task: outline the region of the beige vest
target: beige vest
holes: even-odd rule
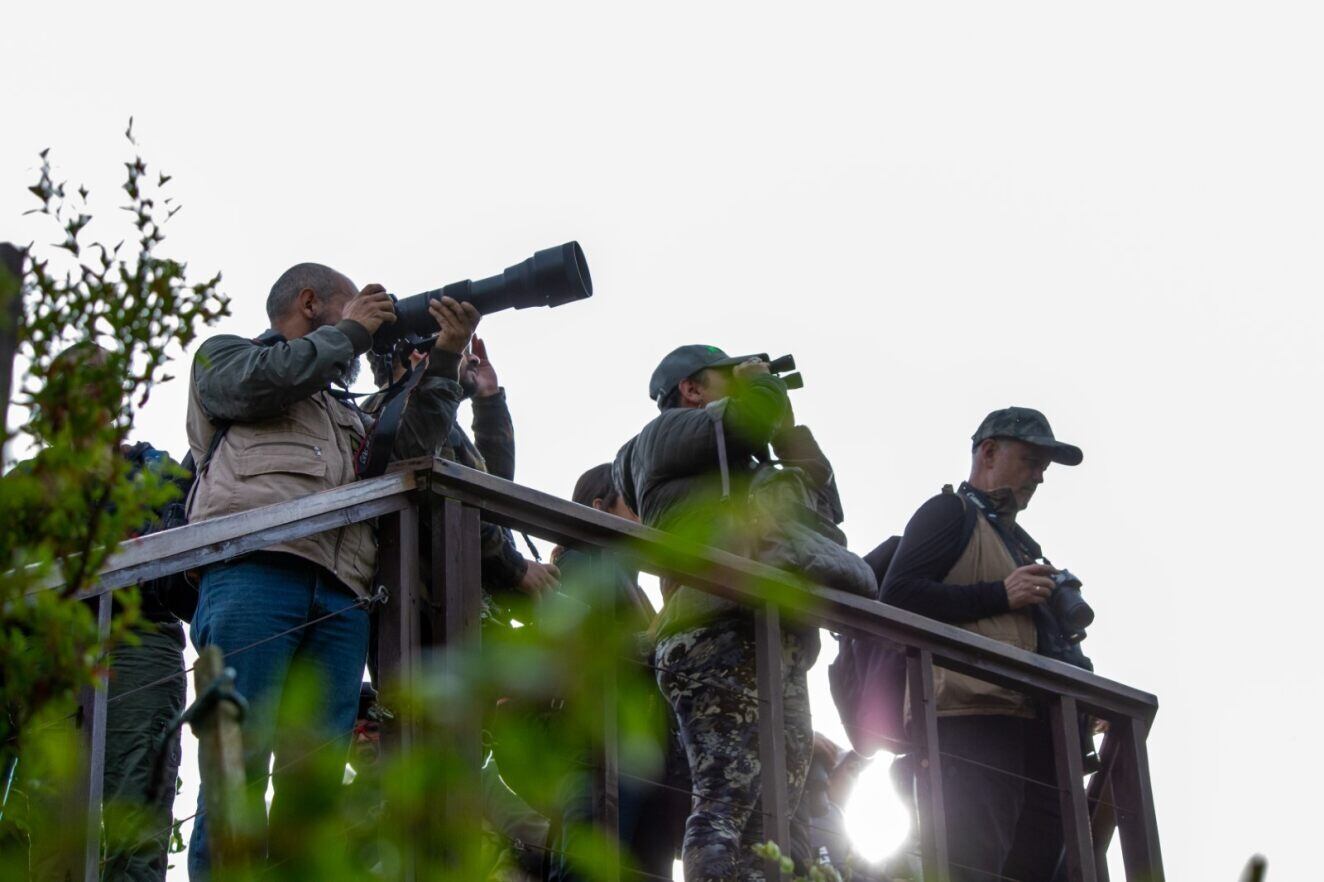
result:
[[[205,469],[199,474],[189,505],[189,518],[194,522],[290,500],[354,482],[354,452],[365,434],[360,416],[324,391],[289,406],[281,416],[257,422],[232,424]],[[367,596],[378,553],[371,525],[361,522],[305,538],[270,546],[267,550],[293,554],[326,568],[359,596]],[[204,460],[216,427],[204,414],[194,387],[191,391],[187,417],[188,440],[196,463]]]
[[[935,666],[934,672],[937,715],[942,716],[993,714],[1035,717],[1035,709],[1029,698],[1023,694]],[[977,516],[975,529],[966,548],[943,580],[944,584],[959,585],[1002,580],[1017,568],[1017,564],[994,527],[982,516]],[[1032,652],[1036,652],[1038,639],[1032,612],[1028,607],[960,625],[966,630]],[[970,505],[968,500],[962,499],[963,504]]]

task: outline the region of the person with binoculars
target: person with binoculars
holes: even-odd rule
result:
[[[864,595],[877,587],[867,564],[845,549],[845,538],[836,527],[843,517],[832,468],[807,427],[795,425],[784,379],[775,373],[765,356],[729,357],[717,347],[690,344],[667,354],[650,378],[649,393],[662,412],[619,451],[612,473],[626,504],[645,524],[795,572],[814,582]],[[654,624],[656,680],[676,716],[694,793],[681,851],[686,880],[762,880],[762,861],[751,849],[766,839],[758,806],[761,788],[753,617],[751,608],[663,578],[664,607]],[[818,630],[788,622],[781,631],[788,805],[794,811],[804,786],[814,744],[806,676],[820,649]]]
[[[197,521],[302,497],[356,480],[357,453],[373,429],[373,421],[351,403],[343,389],[354,381],[360,356],[368,351],[378,330],[397,321],[392,298],[380,284],[358,290],[345,275],[321,264],[303,263],[288,269],[275,283],[266,302],[271,329],[255,339],[220,334],[203,342],[192,366],[186,430],[196,477],[188,503],[188,518]],[[369,638],[368,596],[378,554],[372,524],[359,522],[204,568],[190,634],[197,648],[218,645],[236,672],[235,687],[250,703],[242,729],[248,781],[265,779],[273,752],[277,755],[267,857],[279,861],[282,849],[297,855],[300,844],[281,833],[282,737],[276,730],[276,712],[293,667],[309,668],[319,674],[323,692],[314,726],[333,738],[343,732],[346,750],[355,718]],[[433,454],[443,430],[430,415],[459,400],[459,360],[481,316],[473,306],[448,297],[429,300],[426,311],[436,337],[432,360],[421,369],[446,379],[418,389],[390,448],[393,459]],[[204,796],[199,794],[199,811],[188,850],[190,879],[207,879],[210,870]],[[253,817],[265,818],[264,788],[250,787]]]
[[[988,414],[973,436],[973,461],[969,480],[955,490],[949,485],[922,506],[909,522],[882,581],[881,600],[1019,648],[1093,670],[1079,645],[1094,614],[1081,596],[1079,579],[1049,564],[1038,545],[1018,523],[1052,462],[1074,467],[1084,459],[1080,448],[1058,441],[1042,412],[1022,407],[1010,407]],[[939,741],[943,752],[943,786],[952,881],[1002,878],[1051,880],[1059,870],[1062,846],[1058,790],[1029,781],[1056,781],[1053,745],[1046,709],[1024,694],[942,668],[934,668]],[[1090,761],[1093,748],[1082,720],[1082,745]],[[907,718],[912,704],[906,696]]]

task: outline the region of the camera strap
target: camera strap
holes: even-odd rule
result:
[[[1014,524],[1008,527],[986,500],[966,484],[962,484],[959,495],[990,523],[1018,565],[1022,566],[1035,562],[1042,557],[1042,549],[1035,540],[1018,525]]]
[[[355,472],[360,479],[379,476],[385,472],[409,400],[425,373],[426,361],[416,365],[411,365],[400,379],[394,382],[383,392],[384,402],[378,411],[374,422],[355,454]],[[339,394],[337,389],[330,392],[335,397],[345,400],[355,397],[352,393]]]

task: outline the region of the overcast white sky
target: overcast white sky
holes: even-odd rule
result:
[[[836,463],[853,545],[862,552],[901,528],[918,503],[968,470],[969,436],[986,411],[1013,403],[1044,409],[1059,435],[1086,450],[1081,468],[1052,470],[1024,521],[1054,560],[1079,574],[1099,618],[1086,646],[1102,674],[1158,693],[1162,706],[1151,740],[1152,771],[1169,878],[1232,879],[1251,852],[1267,853],[1273,879],[1304,879],[1317,874],[1320,580],[1305,552],[1318,545],[1320,480],[1312,470],[1320,421],[1321,236],[1324,232],[1321,11],[1312,3],[687,3],[352,4],[70,4],[8,4],[0,25],[0,239],[26,240],[39,232],[24,218],[38,150],[49,145],[63,174],[93,186],[93,206],[112,218],[131,113],[147,160],[171,172],[183,207],[167,244],[201,275],[221,269],[236,312],[221,331],[258,334],[269,284],[290,263],[316,259],[402,294],[496,271],[540,248],[578,238],[591,261],[595,298],[553,311],[498,314],[482,324],[518,421],[521,482],[562,494],[652,416],[646,381],[660,355],[686,341],[797,356],[808,384],[794,405]],[[185,388],[177,382],[159,390],[140,419],[140,437],[181,453]],[[820,690],[819,728],[838,731]]]

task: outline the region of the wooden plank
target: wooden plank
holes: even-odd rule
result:
[[[1083,759],[1079,718],[1075,701],[1069,697],[1062,697],[1050,705],[1050,723],[1052,730],[1057,781],[1059,790],[1067,873],[1070,882],[1097,882],[1088,807],[1084,783]]]
[[[601,696],[596,713],[602,743],[597,751],[598,765],[594,783],[594,818],[605,840],[614,845],[620,842],[618,741],[617,671],[616,654],[612,652],[604,662]],[[608,635],[613,642],[619,633],[615,593],[605,590],[597,595],[604,600],[592,609],[590,621],[596,633]],[[614,573],[604,553],[595,554],[594,572],[597,583],[606,589],[613,585]],[[617,847],[615,859],[602,875],[604,882],[618,882],[621,877],[620,853]]]
[[[12,399],[12,383],[13,363],[18,347],[17,341],[22,312],[21,284],[25,252],[11,243],[3,242],[0,246],[0,395],[3,395],[4,407],[0,411],[0,429],[6,428],[9,403]]]
[[[441,500],[438,508],[433,509],[433,529],[442,531],[440,540],[434,539],[434,549],[439,541],[443,554],[432,558],[434,591],[443,598],[441,644],[442,669],[452,676],[463,676],[465,658],[480,651],[482,606],[480,512],[453,500]],[[453,710],[448,716],[445,749],[458,759],[457,776],[461,779],[444,794],[444,808],[448,818],[478,818],[483,807],[475,802],[481,791],[481,770],[484,757],[481,710],[470,701]]]
[[[388,694],[410,694],[416,686],[420,666],[419,625],[420,615],[419,592],[418,510],[413,504],[383,519],[379,529],[379,583],[387,592],[386,606],[378,611],[378,685]],[[381,722],[383,751],[404,758],[422,746],[417,719],[397,705],[393,718]],[[421,853],[426,853],[430,825],[415,823],[411,837],[420,847],[400,854],[398,871],[401,882],[411,882],[420,877],[418,862]],[[388,822],[407,823],[408,819],[391,819],[388,813]]]
[[[1165,879],[1149,770],[1146,741],[1147,727],[1140,721],[1125,720],[1121,724],[1113,723],[1113,729],[1119,741],[1117,766],[1113,779],[1113,789],[1117,798],[1118,825],[1127,877],[1130,882],[1161,882]]]
[[[96,583],[78,594],[79,600],[98,595],[108,590],[222,560],[262,547],[370,519],[390,511],[397,511],[408,505],[408,495],[419,486],[415,471],[400,471],[284,502],[203,521],[122,542],[119,550],[103,568]],[[27,593],[56,589],[62,584],[57,574]]]
[[[471,648],[476,652],[481,636],[482,589],[481,584],[481,519],[478,510],[447,498],[441,505],[443,530],[442,553],[441,558],[434,558],[435,578],[440,577],[439,593],[443,600],[443,629],[441,640],[446,646]]]
[[[758,707],[761,808],[763,815],[763,840],[777,843],[783,854],[791,854],[788,778],[785,751],[785,723],[783,699],[782,640],[780,611],[774,604],[765,603],[755,608],[754,616]],[[765,875],[769,882],[779,882],[783,877],[780,866],[769,860],[765,865]]]
[[[1116,763],[1118,739],[1110,733],[1105,734],[1099,752],[1100,768],[1092,775],[1087,793],[1091,819],[1091,837],[1094,849],[1096,872],[1099,882],[1108,882],[1110,875],[1106,856],[1118,823],[1114,806],[1116,798],[1112,787],[1112,776]]]
[[[786,573],[716,549],[684,542],[680,538],[449,462],[439,460],[433,463],[432,490],[482,509],[486,519],[579,548],[611,546],[646,571],[671,575],[686,584],[756,608],[770,592],[781,598],[800,598],[794,610],[782,613],[839,633],[880,637],[931,652],[936,664],[1048,700],[1063,693],[1076,699],[1079,709],[1110,720],[1131,717],[1152,720],[1159,704],[1153,695],[1060,662],[885,604],[830,589],[807,586]]]
[[[89,882],[97,882],[100,876],[101,818],[104,790],[106,723],[107,719],[107,675],[102,673],[93,685],[82,688],[79,693],[79,736],[81,755],[78,787],[70,794],[74,816],[83,818],[83,847],[78,853],[66,855],[61,872],[72,878],[81,878]],[[113,600],[107,595],[93,601],[99,636],[103,642],[110,632]],[[103,663],[108,668],[111,660],[104,658]]]
[[[921,649],[908,652],[907,669],[911,716],[911,739],[918,756],[916,771],[916,799],[919,818],[923,877],[926,882],[945,882],[950,876],[942,766],[938,734],[932,653]]]
[[[418,530],[417,508],[408,507],[383,519],[379,531],[379,581],[387,593],[387,603],[378,615],[378,674],[380,682],[385,688],[407,692],[414,687],[418,671],[419,636]],[[416,723],[406,714],[400,713],[383,726],[383,742],[387,749],[399,753],[408,753],[414,746]]]
[[[238,873],[248,865],[249,857],[245,839],[248,799],[246,792],[240,710],[231,701],[218,701],[203,717],[190,722],[199,743],[198,758],[207,818],[207,829],[212,872],[217,875]],[[202,697],[218,681],[227,676],[221,651],[217,646],[208,646],[201,651],[194,667],[195,694]]]

